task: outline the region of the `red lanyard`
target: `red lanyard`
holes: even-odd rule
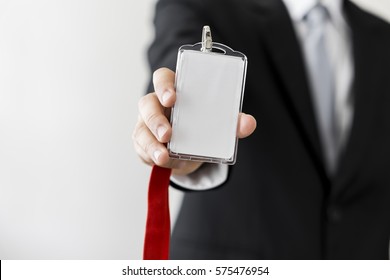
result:
[[[145,235],[143,259],[146,260],[167,260],[169,257],[170,231],[170,224],[169,205],[168,190],[170,181],[171,169],[164,168],[154,165],[150,177],[148,195],[148,207],[146,229]]]

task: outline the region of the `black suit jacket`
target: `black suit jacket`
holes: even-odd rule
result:
[[[152,71],[163,66],[175,69],[177,50],[180,45],[199,42],[203,25],[211,25],[214,41],[223,43],[246,54],[248,58],[248,69],[243,111],[254,115],[259,123],[253,136],[239,142],[237,163],[230,168],[228,181],[222,186],[212,191],[186,193],[172,237],[171,258],[191,259],[389,259],[390,221],[390,25],[374,16],[363,11],[348,1],[343,6],[352,31],[354,55],[354,117],[350,136],[342,155],[337,173],[332,179],[326,175],[302,53],[286,8],[280,0],[160,0],[157,5],[155,18],[156,38],[148,53]]]

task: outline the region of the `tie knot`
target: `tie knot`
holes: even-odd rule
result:
[[[306,21],[308,25],[312,27],[317,27],[323,25],[329,18],[329,13],[326,7],[321,4],[316,4],[313,8],[312,7],[304,17],[305,23]]]

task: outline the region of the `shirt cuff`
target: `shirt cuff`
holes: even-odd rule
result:
[[[200,191],[213,189],[223,184],[227,180],[228,176],[228,165],[204,163],[199,169],[192,173],[186,176],[174,175],[171,176],[171,185],[176,188],[180,189],[196,191]]]

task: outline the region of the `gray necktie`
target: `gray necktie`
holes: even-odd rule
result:
[[[308,29],[307,36],[303,42],[311,87],[313,93],[312,97],[315,109],[317,122],[322,143],[323,151],[326,162],[328,173],[333,175],[337,166],[337,161],[339,146],[339,136],[336,119],[335,100],[335,89],[334,80],[325,41],[325,23],[330,20],[328,12],[324,6],[318,4],[311,9],[304,19]]]

